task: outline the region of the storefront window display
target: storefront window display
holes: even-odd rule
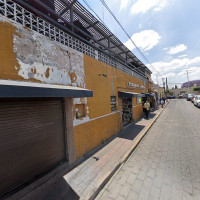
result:
[[[125,126],[130,123],[132,122],[132,98],[122,98],[122,120],[123,126]]]

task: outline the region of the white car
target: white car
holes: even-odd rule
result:
[[[200,107],[200,95],[196,95],[194,98],[194,105]]]

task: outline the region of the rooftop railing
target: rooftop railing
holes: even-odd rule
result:
[[[107,51],[95,47],[95,46],[82,41],[73,35],[68,33],[60,28],[39,17],[26,9],[20,5],[10,0],[0,0],[0,14],[14,21],[15,22],[27,27],[34,31],[35,31],[49,38],[53,41],[56,41],[71,48],[83,53],[98,60],[118,69],[126,73],[146,82],[147,78],[145,74],[138,70],[129,66],[128,64],[124,64],[121,60],[111,56]],[[118,42],[116,38],[112,37]]]

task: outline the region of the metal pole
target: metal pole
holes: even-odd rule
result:
[[[188,76],[189,70],[186,70],[188,82],[187,86],[188,84],[188,89],[189,87],[189,74]]]
[[[164,80],[166,79],[162,78],[163,84],[164,94],[165,96],[165,84]]]
[[[188,81],[187,86],[188,90],[187,88],[189,94],[189,72],[192,70],[186,70],[187,77]]]

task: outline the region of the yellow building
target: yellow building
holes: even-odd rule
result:
[[[159,85],[154,84],[153,87],[153,89],[157,92],[158,96],[158,100],[159,99],[163,97],[165,97],[165,92],[164,88],[159,86]]]
[[[0,67],[0,112],[3,113],[0,119],[2,140],[0,146],[1,163],[0,168],[0,175],[2,183],[0,190],[1,195],[6,193],[12,188],[23,183],[39,174],[54,168],[62,163],[68,163],[69,165],[120,131],[128,124],[142,117],[143,112],[142,97],[151,96],[152,88],[150,81],[150,72],[131,52],[129,59],[135,59],[135,69],[127,63],[108,54],[101,49],[88,44],[85,37],[82,41],[65,32],[62,22],[53,21],[54,25],[37,16],[37,11],[30,13],[32,7],[28,4],[26,9],[13,2],[6,0],[1,2],[0,7],[0,55],[1,62]],[[142,66],[144,71],[137,70],[137,66]],[[50,13],[45,17],[49,19]]]

